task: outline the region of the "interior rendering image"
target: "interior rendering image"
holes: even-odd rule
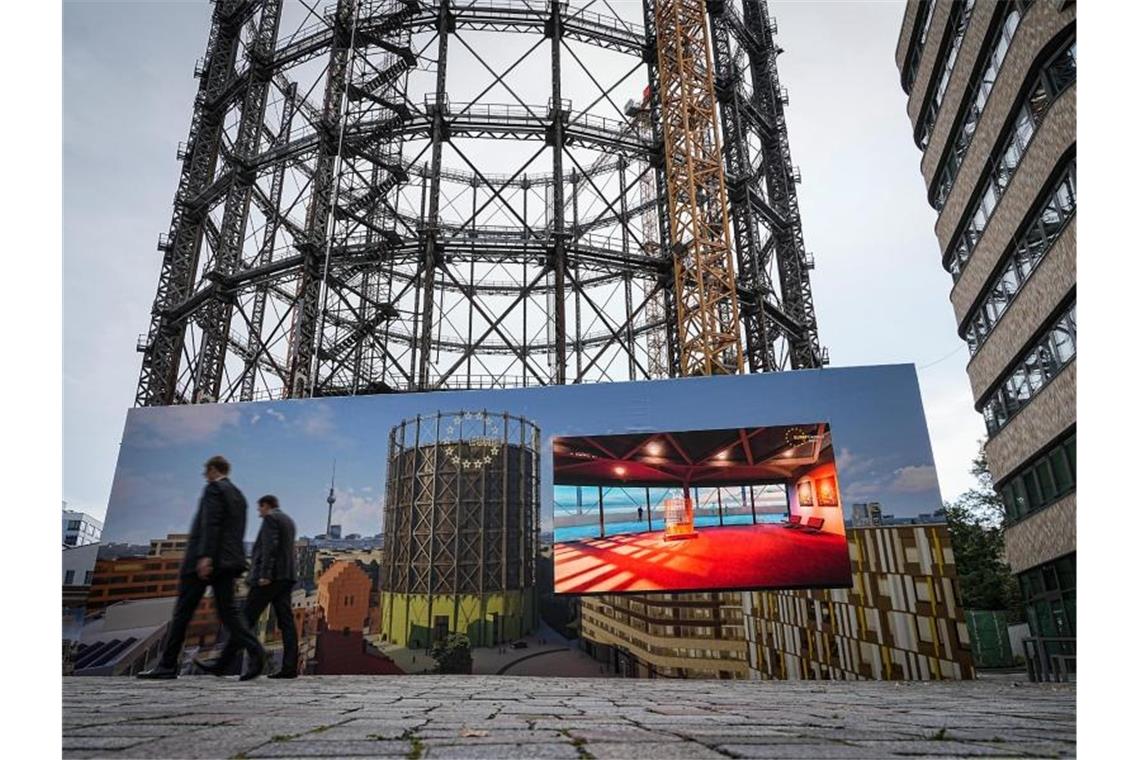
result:
[[[554,438],[554,526],[555,592],[577,594],[663,591],[699,591],[776,588],[834,588],[851,586],[851,571],[830,427],[826,422],[796,425]]]

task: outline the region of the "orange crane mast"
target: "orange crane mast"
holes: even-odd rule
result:
[[[654,11],[669,227],[672,242],[681,376],[743,373],[739,307],[729,229],[729,218],[712,68],[710,37],[706,20],[705,0],[656,0]]]

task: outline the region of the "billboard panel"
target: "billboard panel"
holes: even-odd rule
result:
[[[914,368],[899,365],[645,382],[399,394],[132,409],[128,414],[88,607],[75,672],[130,673],[153,656],[178,585],[178,571],[203,485],[202,462],[219,453],[233,463],[231,478],[250,502],[245,535],[248,550],[261,524],[253,507],[258,496],[272,493],[295,522],[298,578],[292,605],[307,672],[418,672],[431,666],[426,649],[451,633],[465,633],[475,647],[474,672],[499,672],[512,662],[511,645],[528,641],[529,651],[561,645],[573,634],[572,594],[707,589],[842,587],[850,584],[843,523],[929,520],[941,504]],[[218,645],[218,628],[208,597],[189,627],[184,660]],[[258,631],[271,648],[277,646],[277,625],[263,617]],[[560,655],[551,654],[524,666],[556,668]]]

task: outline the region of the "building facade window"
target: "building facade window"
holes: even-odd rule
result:
[[[1074,300],[1054,324],[1018,361],[1000,384],[983,402],[982,410],[988,433],[991,438],[1004,427],[1016,412],[1023,408],[1076,356],[1076,321]]]
[[[1005,57],[1011,45],[1014,34],[1019,27],[1032,0],[1020,0],[1005,4],[999,14],[1005,14],[985,56],[986,66],[969,85],[968,95],[965,99],[967,106],[962,120],[949,144],[950,148],[942,170],[938,173],[932,205],[939,210],[943,207],[963,162],[982,113],[995,84]]]
[[[922,111],[915,137],[916,143],[920,149],[925,150],[928,144],[943,101],[974,6],[974,0],[962,0],[962,2],[954,2],[951,10],[948,28],[951,35],[949,43],[946,48],[944,58],[937,64],[935,69],[938,73],[938,84]]]
[[[1076,435],[1075,431],[1034,459],[1026,463],[1001,485],[1000,492],[1008,523],[1016,522],[1052,504],[1076,490]]]
[[[72,585],[74,581],[75,570],[66,570],[64,580],[64,585]]]
[[[932,20],[933,0],[920,0],[917,10],[915,26],[919,30],[917,38],[911,48],[904,71],[902,84],[905,92],[909,95],[915,79]]]
[[[944,265],[956,282],[978,243],[1001,198],[1049,107],[1076,80],[1076,43],[1075,38],[1043,65],[1034,86],[1019,105],[995,156],[990,159],[982,178],[981,191],[968,213],[964,215],[966,223],[952,241],[947,251]]]
[[[1028,570],[1018,576],[1030,629],[1035,636],[1069,638],[1076,638],[1076,554],[1074,553]]]
[[[1074,160],[1068,167],[1053,188],[1028,215],[1029,222],[1016,243],[996,267],[998,274],[984,300],[971,311],[966,320],[965,338],[971,355],[976,353],[1045,255],[1056,241],[1076,210],[1076,164]]]

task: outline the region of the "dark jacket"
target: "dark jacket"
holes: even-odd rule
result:
[[[247,503],[240,490],[225,477],[207,484],[200,499],[198,510],[191,528],[187,548],[180,571],[184,575],[195,574],[198,559],[204,557],[212,558],[214,572],[244,572],[248,567],[245,556],[244,541],[246,522]]]
[[[279,509],[272,509],[262,519],[262,523],[252,553],[252,568],[249,578],[249,583],[254,583],[263,578],[271,581],[296,580],[294,548],[295,525],[291,518]]]

